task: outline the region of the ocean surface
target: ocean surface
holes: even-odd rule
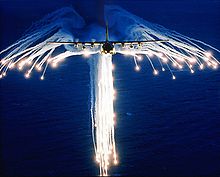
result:
[[[109,174],[118,176],[131,175],[156,176],[220,176],[220,69],[216,70],[204,69],[203,71],[197,70],[192,74],[187,70],[175,73],[177,79],[173,81],[168,71],[160,72],[159,76],[154,76],[147,60],[143,61],[140,73],[134,71],[134,64],[131,58],[118,55],[112,56],[115,66],[114,76],[115,80],[114,86],[117,91],[117,98],[115,102],[115,110],[117,115],[116,134],[116,141],[119,158],[119,165],[110,167]],[[90,84],[88,59],[80,57],[70,57],[56,69],[48,69],[45,80],[39,81],[39,73],[35,73],[31,79],[25,79],[22,73],[15,70],[11,71],[6,78],[0,81],[0,100],[1,160],[1,174],[8,176],[76,176],[99,175],[98,167],[94,160],[94,153],[91,134],[90,107]],[[123,1],[108,1],[107,4],[119,5],[129,11],[151,22],[157,23],[186,35],[203,41],[215,47],[220,49],[220,1],[216,0],[190,1],[165,0],[147,1]],[[0,51],[18,39],[31,24],[45,15],[64,6],[76,5],[79,12],[90,24],[95,17],[93,1],[26,1],[0,0],[0,24],[1,28],[0,35]],[[220,54],[213,52],[216,57],[220,60]]]

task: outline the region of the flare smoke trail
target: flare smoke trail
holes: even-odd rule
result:
[[[90,69],[91,97],[91,106],[92,134],[95,152],[95,158],[100,167],[100,175],[106,175],[111,162],[118,164],[117,160],[114,130],[115,117],[113,103],[114,95],[112,71],[112,55],[98,55],[102,46],[97,46],[83,50],[82,45],[75,47],[70,45],[54,44],[48,44],[49,41],[60,42],[77,42],[76,37],[85,36],[85,23],[82,17],[79,16],[73,8],[63,8],[50,14],[27,30],[22,38],[4,50],[0,52],[1,59],[0,64],[0,78],[6,76],[9,70],[15,68],[25,71],[25,78],[29,78],[35,70],[42,73],[40,79],[43,80],[48,67],[56,67],[67,58],[77,55],[84,55],[88,57],[91,54],[96,54],[89,58]],[[168,70],[171,74],[173,79],[177,77],[173,74],[173,69],[183,70],[184,67],[189,69],[192,74],[197,68],[201,70],[207,67],[215,69],[220,65],[219,61],[206,49],[211,49],[219,53],[219,50],[201,41],[193,39],[173,31],[167,29],[159,25],[148,22],[132,14],[117,6],[105,6],[105,15],[109,22],[110,32],[110,41],[114,38],[117,33],[117,39],[126,40],[151,40],[160,39],[169,41],[165,43],[150,43],[144,46],[138,45],[115,45],[116,53],[134,56],[135,70],[140,70],[139,61],[146,59],[150,64],[153,70],[153,75],[158,75],[160,69],[162,71]],[[94,26],[88,30],[97,33],[97,26]],[[155,62],[159,63],[159,69]]]
[[[114,131],[114,110],[113,106],[114,94],[113,84],[112,67],[112,55],[108,54],[103,54],[98,57],[94,57],[90,64],[90,68],[91,90],[91,107],[92,129],[92,134],[94,145],[96,156],[96,160],[100,165],[100,174],[106,176],[107,174],[109,163],[110,158],[114,160],[114,164],[117,164],[117,160],[115,144]]]
[[[137,71],[140,70],[140,66],[138,64],[138,60],[143,60],[140,58],[138,58],[137,54],[142,54],[149,62],[152,68],[154,76],[159,74],[159,70],[163,71],[168,70],[171,74],[173,79],[177,79],[173,72],[173,69],[184,70],[182,69],[187,68],[193,74],[197,68],[202,70],[206,67],[217,69],[220,63],[212,54],[208,49],[211,49],[220,54],[220,50],[215,48],[210,45],[198,40],[188,37],[176,32],[177,31],[170,30],[160,25],[149,22],[126,11],[118,6],[106,6],[105,10],[107,18],[109,21],[109,25],[117,35],[123,39],[130,40],[152,40],[159,39],[164,40],[168,39],[169,41],[165,43],[150,43],[144,46],[124,46],[122,49],[121,47],[116,49],[117,53],[134,56],[135,68]],[[155,65],[157,61],[160,65],[159,69]]]

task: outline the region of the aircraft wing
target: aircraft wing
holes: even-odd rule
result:
[[[146,41],[142,40],[144,41],[108,41],[109,42],[113,44],[113,45],[118,44],[122,46],[123,48],[126,45],[137,45],[142,46],[146,45],[150,43],[156,43],[167,42],[170,40],[144,40]],[[87,46],[92,46],[90,47],[96,46],[100,46],[107,42],[107,41],[99,41],[91,42],[93,41],[77,42],[62,42],[56,41],[58,42],[54,42],[50,41],[52,42],[46,42],[49,44],[63,44],[63,45],[67,44],[77,46],[82,46],[84,48]]]
[[[128,44],[126,45],[133,44],[140,44],[138,45],[142,44],[143,45],[149,43],[153,43],[157,42],[155,43],[162,42],[167,42],[170,40],[144,40],[146,41],[142,40],[144,41],[108,41],[111,42],[113,44]],[[107,41],[100,41],[94,42],[88,41],[90,42],[47,42],[50,44],[65,44],[80,45],[100,45],[105,43]]]
[[[89,45],[87,46],[92,45],[100,45],[105,43],[105,41],[94,42],[88,41],[90,42],[46,42],[49,44],[63,44],[78,45]]]
[[[140,45],[144,45],[150,43],[158,43],[163,42],[167,42],[170,40],[145,40],[141,41],[110,41],[114,44],[119,44],[126,45],[124,44],[129,45],[133,45],[131,44],[137,45],[135,44]]]

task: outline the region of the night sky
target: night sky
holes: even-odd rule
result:
[[[134,63],[130,60],[124,60],[124,56],[116,55],[112,59],[116,67],[114,73],[115,81],[114,85],[117,91],[117,99],[115,103],[115,108],[117,115],[116,138],[117,148],[119,155],[119,165],[111,167],[109,175],[175,176],[220,176],[220,71],[207,69],[200,71],[196,71],[193,75],[187,71],[176,73],[177,78],[174,82],[171,78],[169,72],[162,73],[157,77],[153,76],[149,64],[145,63],[143,69],[138,73],[134,71]],[[73,57],[56,69],[48,69],[45,81],[40,81],[37,73],[30,79],[25,79],[22,72],[15,71],[9,72],[8,76],[0,81],[0,121],[1,139],[0,174],[9,176],[79,176],[98,175],[98,167],[94,161],[94,152],[92,143],[90,114],[89,110],[90,106],[89,66],[86,60],[81,57]],[[185,35],[205,42],[220,50],[220,0],[139,0],[135,1],[129,0],[96,1],[82,0],[49,0],[0,0],[0,51],[16,41],[23,35],[26,29],[49,13],[66,6],[74,8],[85,20],[86,26],[96,23],[104,28],[104,4],[111,5],[118,5],[130,12],[150,22],[156,23]],[[215,56],[220,60],[220,54],[213,51]]]

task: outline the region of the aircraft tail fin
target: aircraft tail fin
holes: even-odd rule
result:
[[[108,21],[106,19],[106,41],[110,40],[109,39],[108,24]]]

